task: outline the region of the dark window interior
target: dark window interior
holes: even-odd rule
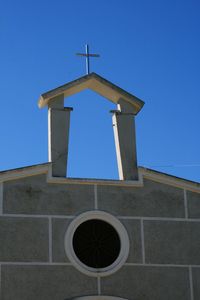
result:
[[[78,226],[74,234],[73,239],[73,245],[74,251],[77,256],[81,262],[90,267],[97,268],[104,268],[112,264],[117,258],[119,254],[120,250],[120,239],[118,234],[116,230],[108,223],[104,221],[96,219],[92,219],[84,222]]]

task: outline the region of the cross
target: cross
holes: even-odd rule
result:
[[[100,55],[98,54],[90,54],[89,51],[89,46],[87,43],[85,46],[86,53],[76,53],[76,55],[81,56],[87,57],[86,58],[86,74],[89,74],[90,72],[90,60],[89,62],[90,57],[100,57]]]

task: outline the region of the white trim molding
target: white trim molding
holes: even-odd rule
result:
[[[145,178],[150,180],[162,183],[168,185],[174,186],[179,188],[188,190],[200,193],[200,183],[191,181],[183,178],[175,177],[175,176],[163,173],[153,170],[142,167],[139,167],[139,173],[143,179]]]
[[[68,177],[70,178],[60,177],[56,177],[52,176],[52,166],[53,165],[49,164],[49,169],[47,177],[47,181],[48,183],[57,184],[72,184],[95,185],[101,185],[118,186],[137,187],[143,187],[143,178],[139,173],[138,177],[139,176],[138,180],[121,180],[107,179],[79,178],[74,178]]]
[[[200,183],[191,181],[183,178],[179,178],[171,175],[160,172],[142,167],[138,167],[138,176],[139,176],[138,180],[123,180],[101,179],[75,178],[53,177],[52,175],[52,163],[46,163],[10,170],[0,172],[0,182],[19,179],[26,177],[33,176],[41,174],[47,174],[47,183],[64,184],[78,184],[89,185],[93,184],[98,185],[125,186],[123,187],[134,187],[139,188],[144,186],[144,179],[146,179],[162,183],[168,185],[174,186],[178,188],[200,193]]]
[[[20,179],[26,177],[33,176],[41,174],[47,174],[49,169],[49,166],[52,164],[46,163],[45,164],[41,164],[32,166],[24,167],[16,169],[4,171],[0,172],[0,182],[5,181],[15,180]]]
[[[70,224],[67,230],[65,235],[64,242],[65,251],[69,259],[76,268],[83,273],[90,276],[106,276],[111,274],[115,272],[123,266],[128,256],[129,252],[130,243],[129,242],[129,238],[126,230],[123,224],[115,217],[108,213],[103,211],[99,211],[95,210],[96,211],[90,211],[83,213],[74,219]],[[104,221],[111,225],[115,229],[119,236],[120,240],[120,251],[118,256],[116,260],[110,265],[104,268],[96,268],[90,267],[81,262],[75,253],[73,246],[73,237],[75,232],[79,225],[89,220],[94,220],[92,219],[96,219]]]

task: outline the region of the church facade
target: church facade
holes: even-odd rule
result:
[[[48,106],[49,128],[49,163],[1,172],[0,177],[0,300],[65,300],[69,299],[86,300],[200,300],[200,184],[141,167],[137,167],[134,118],[144,104],[141,100],[128,93],[96,74],[92,73],[77,80],[42,95],[39,100],[39,107]],[[113,113],[113,123],[119,174],[119,180],[104,180],[77,178],[68,178],[66,172],[71,108],[65,108],[63,99],[86,88],[90,88],[116,104],[117,108]]]

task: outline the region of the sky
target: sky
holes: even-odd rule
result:
[[[91,70],[146,102],[136,119],[137,151],[138,165],[194,181],[200,181],[200,141],[199,136],[200,88],[200,2],[196,0],[83,0],[39,0],[0,0],[0,88],[1,92],[0,127],[1,144],[0,149],[0,171],[48,162],[47,108],[39,109],[37,103],[39,96],[43,93],[85,75],[85,59],[74,54],[85,51],[85,43],[89,44],[91,53],[99,53],[101,57],[91,59]],[[69,177],[106,178],[118,179],[117,166],[110,110],[115,109],[115,105],[90,90],[86,90],[66,99],[66,105],[74,108],[71,116],[68,173]]]

